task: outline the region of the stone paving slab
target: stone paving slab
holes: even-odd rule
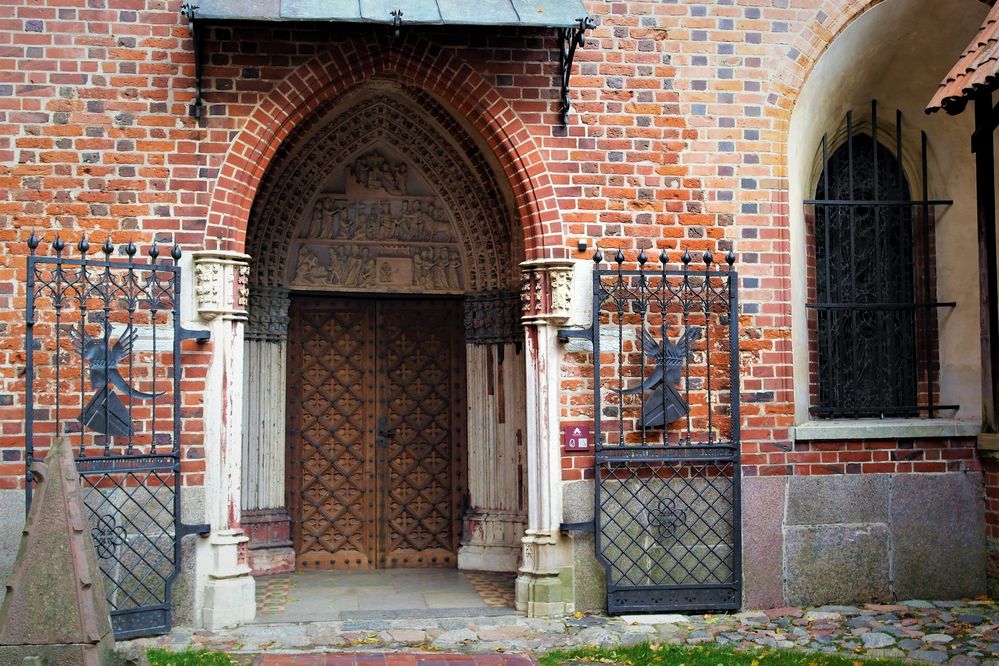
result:
[[[257,577],[257,615],[253,622],[267,624],[378,618],[381,613],[401,613],[413,616],[433,616],[433,611],[460,609],[464,615],[486,614],[491,608],[506,608],[505,613],[513,612],[514,575],[442,569],[438,570],[393,570],[345,572],[304,572]]]
[[[323,622],[252,624],[216,633],[179,628],[166,636],[119,642],[118,647],[131,653],[155,646],[173,649],[204,648],[242,653],[281,652],[317,653],[322,652],[378,653],[372,656],[435,650],[475,655],[532,654],[589,644],[607,647],[648,641],[666,644],[709,644],[742,648],[790,648],[871,657],[895,657],[930,663],[948,663],[954,666],[999,666],[999,605],[989,600],[938,601],[908,600],[893,604],[833,605],[814,608],[783,608],[714,615],[675,615],[612,617],[580,614],[558,619],[528,618],[509,611],[475,614],[439,611],[419,617],[400,617],[388,612],[377,618],[375,612],[362,617],[349,612],[350,619]],[[466,666],[482,666],[476,658]]]

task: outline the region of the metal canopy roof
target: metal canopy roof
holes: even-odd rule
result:
[[[588,15],[581,0],[200,0],[197,4],[196,17],[200,20],[312,21],[367,23],[392,25],[395,21],[393,12],[401,10],[401,24],[448,25],[516,26],[563,28],[579,27],[579,21]]]

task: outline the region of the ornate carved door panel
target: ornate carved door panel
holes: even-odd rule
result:
[[[464,427],[464,349],[459,301],[403,301],[301,297],[293,303],[289,342],[288,501],[299,568],[377,568],[454,566],[459,542],[461,509],[465,492]]]
[[[289,330],[287,463],[288,509],[292,517],[293,539],[298,568],[371,568],[375,560],[376,536],[374,520],[375,464],[371,438],[374,430],[376,393],[373,376],[375,348],[375,321],[370,306],[362,301],[319,299],[296,299],[291,306],[292,325]]]

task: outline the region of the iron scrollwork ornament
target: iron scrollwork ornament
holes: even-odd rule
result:
[[[659,541],[675,540],[677,529],[687,523],[686,513],[681,510],[677,510],[673,499],[660,499],[655,510],[649,511],[649,527],[657,532]]]
[[[655,363],[654,372],[641,385],[619,391],[623,395],[632,395],[652,391],[651,395],[643,400],[642,425],[646,428],[663,427],[687,415],[690,406],[677,389],[681,379],[681,371],[690,354],[692,343],[701,338],[701,327],[692,326],[687,328],[674,345],[664,334],[662,344],[657,343],[647,331],[642,332],[642,352]]]
[[[93,539],[97,556],[101,559],[110,559],[114,557],[116,548],[124,544],[127,539],[127,530],[122,526],[117,525],[115,517],[111,514],[98,515],[98,525],[90,530]]]

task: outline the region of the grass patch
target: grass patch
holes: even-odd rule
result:
[[[244,663],[224,653],[205,650],[187,650],[179,652],[174,652],[158,648],[147,650],[146,655],[150,666],[239,666]]]
[[[638,645],[607,648],[585,646],[569,650],[554,651],[538,656],[542,666],[568,666],[610,664],[622,666],[855,666],[902,666],[908,662],[900,659],[874,659],[788,649],[776,649],[770,648],[741,650],[712,646],[681,646],[643,643]]]

